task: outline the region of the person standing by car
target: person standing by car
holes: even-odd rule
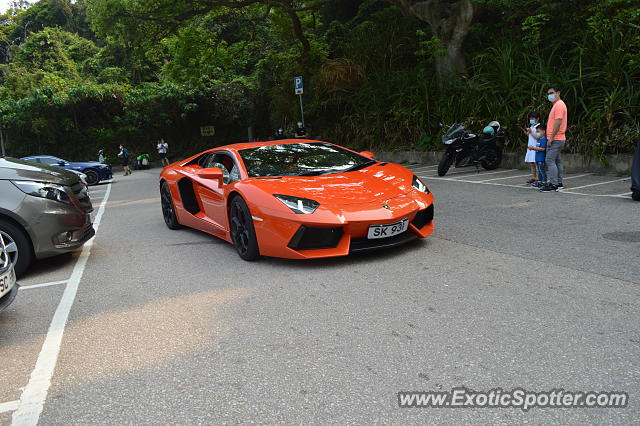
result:
[[[104,149],[100,149],[98,152],[98,162],[102,164],[105,164],[105,160],[106,160],[104,152]]]
[[[553,104],[547,124],[547,143],[546,162],[549,172],[550,183],[539,189],[544,192],[557,191],[563,189],[563,184],[564,170],[561,158],[561,152],[565,145],[566,141],[566,132],[568,120],[567,106],[560,96],[561,92],[559,86],[550,86],[548,89],[548,100]]]
[[[286,139],[286,137],[282,128],[278,128],[280,129],[277,129],[276,134],[274,139],[277,140],[282,140]]]
[[[163,167],[169,165],[169,161],[167,157],[168,147],[169,147],[168,143],[163,139],[165,138],[161,138],[157,145],[157,150]]]
[[[120,152],[119,150],[118,156],[121,160],[121,164],[124,170],[124,176],[130,175],[132,173],[130,167],[129,168],[130,156],[131,158],[129,151],[122,144],[119,146]]]
[[[296,139],[306,139],[308,136],[306,129],[301,121],[297,123],[297,128],[294,133]]]

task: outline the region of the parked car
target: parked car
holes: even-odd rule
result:
[[[22,160],[40,163],[45,165],[59,167],[65,169],[84,173],[86,176],[86,181],[88,185],[94,185],[102,181],[112,179],[112,169],[111,165],[97,162],[70,162],[54,156],[39,155],[35,156],[23,157]]]
[[[397,164],[375,161],[371,152],[357,152],[326,142],[292,139],[279,141],[236,144],[212,149],[165,167],[160,175],[161,206],[166,225],[172,230],[184,226],[204,231],[233,244],[242,260],[255,260],[261,255],[294,259],[305,259],[345,256],[350,253],[397,246],[418,238],[425,238],[433,232],[434,198],[425,183],[410,170]]]
[[[45,258],[71,251],[81,246],[95,234],[89,214],[93,209],[88,193],[87,185],[83,184],[78,174],[63,169],[10,158],[0,158],[0,235],[18,278],[24,273],[34,258]]]
[[[15,271],[3,239],[0,237],[0,311],[6,309],[14,299],[18,291],[18,285],[16,281]]]

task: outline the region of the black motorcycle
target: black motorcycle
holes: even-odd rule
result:
[[[474,165],[477,167],[480,165],[487,170],[493,170],[499,167],[502,159],[502,147],[504,144],[505,135],[500,130],[500,125],[497,121],[493,121],[486,127],[481,135],[477,135],[467,130],[460,124],[455,124],[451,126],[442,139],[447,148],[438,165],[438,176],[445,176],[452,165],[456,167],[464,167]]]

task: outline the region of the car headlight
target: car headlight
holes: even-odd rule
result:
[[[309,199],[291,196],[276,194],[274,194],[275,199],[276,198],[292,210],[295,214],[312,214],[318,208],[320,204],[316,201]]]
[[[429,194],[430,194],[430,191],[426,185],[416,176],[415,177],[414,175],[412,184],[413,188],[424,193]]]
[[[73,204],[69,196],[66,191],[64,186],[50,183],[31,181],[11,181],[15,186],[23,192],[29,195],[48,199],[71,205]]]
[[[451,144],[456,140],[454,139],[447,139],[449,140],[444,140],[443,143],[447,145]]]

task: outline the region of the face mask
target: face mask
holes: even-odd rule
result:
[[[541,137],[541,133],[538,132],[535,134],[537,138],[540,138]]]
[[[548,94],[548,99],[550,102],[554,102],[556,98],[556,94]]]
[[[536,123],[536,120],[532,120],[534,119],[530,120],[530,124],[533,125],[537,124]]]

